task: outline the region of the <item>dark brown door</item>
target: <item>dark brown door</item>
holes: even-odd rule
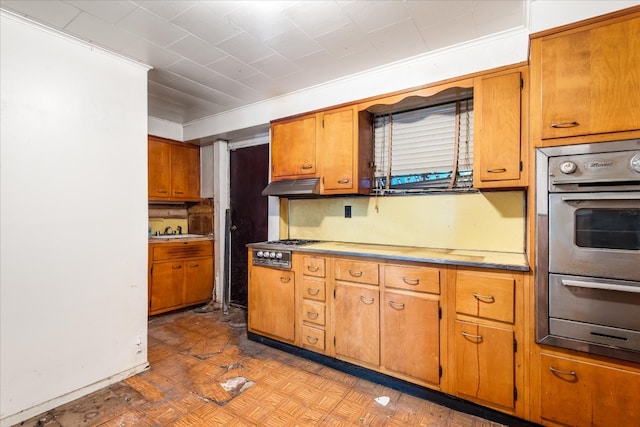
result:
[[[268,237],[268,197],[261,195],[262,190],[268,185],[269,163],[269,153],[268,144],[254,146],[230,151],[230,198],[231,218],[230,303],[247,307],[248,279],[247,251],[246,244],[254,242],[265,241]]]

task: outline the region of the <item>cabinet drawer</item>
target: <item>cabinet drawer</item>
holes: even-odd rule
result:
[[[324,281],[310,280],[303,280],[302,285],[302,290],[303,298],[313,300],[324,302],[326,297],[326,286]]]
[[[325,351],[325,330],[319,329],[305,325],[302,328],[302,340],[301,340],[303,347],[314,349],[321,351]]]
[[[153,247],[153,261],[158,260],[184,258],[213,256],[213,245],[211,241],[205,242],[183,242],[179,244],[158,244]]]
[[[405,266],[398,266],[388,265],[384,267],[384,283],[386,287],[404,289],[422,292],[426,292],[440,294],[440,270],[436,268]]]
[[[324,258],[309,256],[303,256],[303,269],[302,273],[305,275],[317,277],[325,277],[326,271],[325,265],[327,260]]]
[[[379,280],[378,263],[360,261],[356,260],[336,259],[335,262],[335,279],[340,280],[367,284],[374,285],[378,285]]]
[[[325,308],[324,304],[322,304],[310,301],[304,301],[302,309],[302,320],[320,325],[325,325]]]
[[[503,276],[504,277],[485,275],[481,273],[458,271],[456,281],[456,295],[455,300],[457,313],[486,318],[506,322],[513,323],[514,319],[514,302],[515,280],[513,277]]]

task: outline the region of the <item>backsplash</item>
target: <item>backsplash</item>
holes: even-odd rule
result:
[[[292,199],[288,210],[286,200],[282,202],[280,236],[286,238],[312,239],[364,243],[454,249],[477,250],[524,253],[525,241],[525,191],[501,191],[485,193],[412,195],[406,196],[360,197],[305,199]],[[351,218],[345,218],[346,206],[351,206]],[[287,225],[287,210],[290,214],[290,221]]]
[[[182,229],[182,233],[184,234],[188,233],[188,219],[166,218],[150,218],[149,223],[151,230],[151,234],[156,234],[157,231],[160,235],[164,233],[166,227],[171,227],[171,230],[177,232],[179,225]]]

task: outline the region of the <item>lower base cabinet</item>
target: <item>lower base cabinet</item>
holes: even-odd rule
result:
[[[566,358],[542,354],[541,359],[541,416],[544,424],[557,424],[567,426],[640,426],[640,373],[627,371]]]
[[[290,270],[252,266],[250,261],[248,288],[248,331],[264,335],[289,343],[294,343],[295,339],[295,273]]]

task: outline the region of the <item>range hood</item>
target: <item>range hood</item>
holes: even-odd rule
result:
[[[298,197],[319,195],[319,178],[309,178],[307,179],[303,179],[283,181],[276,181],[272,182],[262,191],[262,195],[269,196]]]

